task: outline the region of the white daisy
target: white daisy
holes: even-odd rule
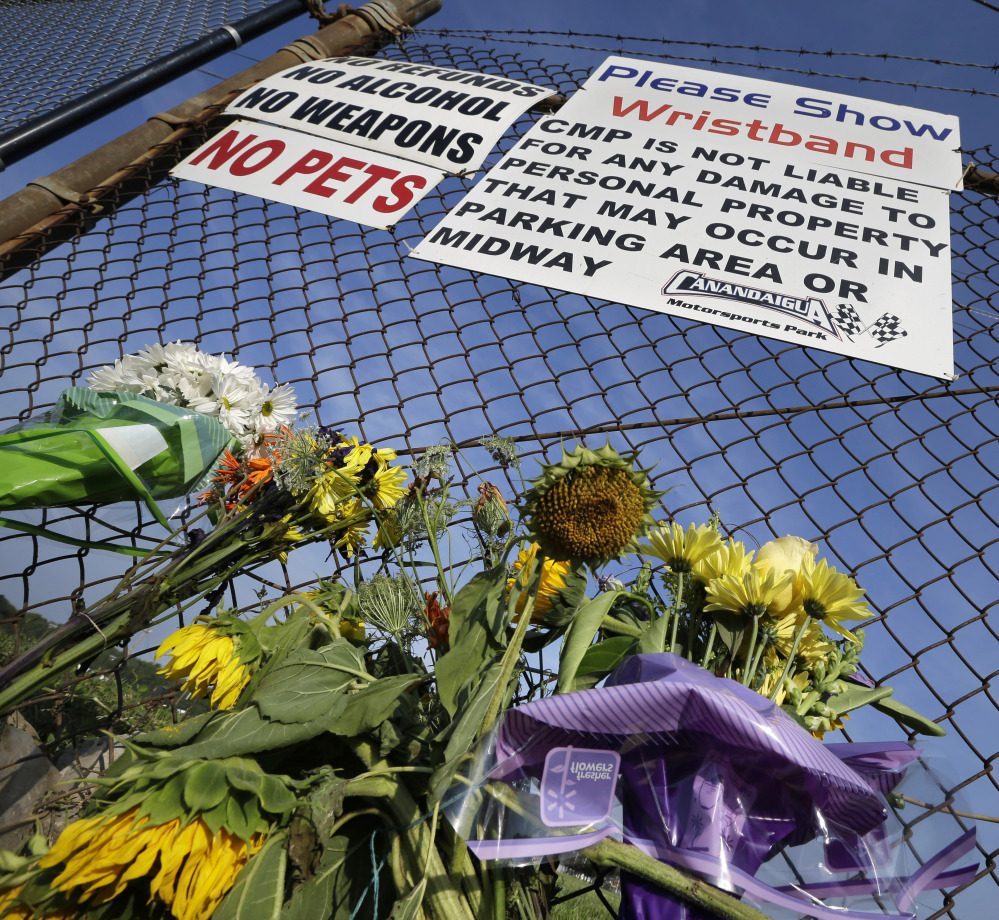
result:
[[[289,425],[295,420],[297,413],[297,402],[294,391],[288,384],[282,384],[269,391],[265,384],[262,389],[261,398],[256,414],[251,418],[251,428],[259,432],[268,433],[280,430],[282,426]]]

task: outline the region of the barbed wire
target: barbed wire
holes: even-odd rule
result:
[[[563,35],[570,37],[610,39],[621,42],[647,42],[660,44],[761,52],[794,54],[799,56],[808,55],[827,57],[849,57],[929,63],[940,66],[954,66],[988,70],[994,73],[999,72],[999,62],[991,64],[947,61],[941,59],[892,54],[886,52],[878,53],[848,51],[783,48],[760,45],[733,44],[720,42],[657,38],[645,36],[627,36],[599,33],[545,30],[504,30],[502,35]],[[470,37],[481,36],[496,39],[497,33],[493,30],[459,29],[442,28],[437,30],[419,30],[425,33],[438,34],[442,37]]]
[[[647,57],[659,57],[665,60],[683,61],[716,66],[723,65],[753,69],[759,71],[769,71],[857,82],[909,87],[915,90],[919,89],[958,93],[973,96],[999,97],[999,93],[975,88],[946,86],[915,81],[904,81],[868,76],[826,72],[808,68],[797,68],[757,62],[750,62],[710,57],[703,57],[669,54],[655,54],[639,51]],[[538,41],[531,39],[501,37],[489,32],[460,34],[455,30],[440,30],[439,38],[487,38],[490,42],[561,48],[582,51],[592,51],[623,55],[637,53],[624,47],[608,47],[584,45],[573,43]],[[724,46],[702,43],[711,47],[741,47],[750,48],[750,46]],[[995,71],[999,68],[997,64],[982,67]],[[433,34],[425,31],[414,36]]]

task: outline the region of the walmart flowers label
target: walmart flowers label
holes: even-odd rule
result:
[[[546,826],[553,827],[588,825],[605,821],[611,814],[620,763],[620,755],[612,751],[565,747],[558,747],[550,750],[546,756],[541,785],[541,819]]]
[[[856,97],[655,62],[610,57],[557,113],[538,122],[411,253],[419,258],[680,316],[948,379],[954,377],[948,194],[961,180],[959,124],[955,117]]]

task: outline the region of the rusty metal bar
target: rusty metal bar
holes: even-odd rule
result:
[[[148,164],[163,152],[164,146],[172,145],[216,113],[236,92],[297,63],[346,53],[368,53],[439,10],[443,0],[372,0],[357,10],[352,10],[315,33],[292,43],[264,60],[141,125],[43,179],[37,180],[0,203],[0,260],[72,217],[83,215],[124,176]]]

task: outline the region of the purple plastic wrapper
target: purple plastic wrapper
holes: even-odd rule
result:
[[[480,858],[521,859],[578,850],[614,831],[648,854],[691,871],[723,889],[822,918],[867,918],[875,915],[823,905],[808,885],[766,886],[755,879],[756,871],[781,848],[820,839],[825,844],[823,896],[873,895],[895,898],[902,917],[920,889],[955,885],[974,870],[946,870],[974,844],[973,832],[954,843],[945,857],[910,880],[895,873],[895,859],[885,831],[887,812],[883,796],[892,790],[919,752],[902,743],[823,745],[774,704],[732,680],[721,679],[681,657],[666,653],[630,657],[601,688],[538,700],[505,713],[488,767],[480,768],[480,780],[505,781],[518,800],[519,817],[494,802],[472,822],[468,805],[452,820]],[[657,887],[625,874],[622,879],[623,920],[710,920],[709,915],[677,900]],[[863,874],[862,884],[835,881],[835,873]],[[611,818],[614,798],[619,804],[616,821]]]

